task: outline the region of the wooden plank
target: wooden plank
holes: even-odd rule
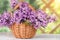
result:
[[[51,30],[52,31],[48,33],[51,33],[49,34],[54,33],[55,29],[56,31],[58,27],[59,29],[60,25],[59,23],[55,28]]]

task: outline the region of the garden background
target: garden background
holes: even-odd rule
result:
[[[54,34],[60,34],[60,26],[59,28],[60,24],[60,0],[24,0],[29,3],[37,10],[37,9],[41,9],[45,11],[48,15],[50,15],[54,14],[56,16],[56,20],[58,20],[53,23],[49,23],[46,28],[41,28],[37,30],[37,34],[47,33],[51,33],[52,32]],[[5,10],[10,10],[11,9],[10,6],[10,0],[0,0],[0,13],[1,15],[4,11]],[[0,32],[11,32],[11,30],[9,28],[5,27],[0,27]]]

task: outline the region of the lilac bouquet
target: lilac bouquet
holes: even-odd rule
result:
[[[32,25],[33,25],[34,28],[37,29],[41,27],[42,25],[42,27],[46,27],[48,23],[55,21],[55,18],[54,17],[50,17],[53,15],[50,16],[43,11],[41,10],[33,11],[28,5],[28,3],[24,2],[18,4],[21,4],[19,5],[19,9],[18,9],[13,12],[13,16],[11,18],[11,14],[9,12],[5,12],[1,15],[0,16],[0,25],[9,26],[13,25],[13,23],[18,23],[18,24],[26,22],[27,24],[27,22]],[[15,6],[12,4],[14,4],[16,3],[11,4],[14,6],[11,7]]]

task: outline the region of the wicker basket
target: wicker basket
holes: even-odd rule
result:
[[[16,38],[30,38],[34,37],[35,33],[36,33],[36,29],[32,26],[31,25],[27,25],[24,23],[18,24],[14,23],[11,27],[11,29]],[[29,4],[29,7],[34,11],[36,10]],[[15,11],[19,6],[19,4],[17,4],[14,9]],[[21,2],[25,2],[23,1],[21,0]],[[12,15],[12,14],[11,13],[11,15]]]
[[[33,26],[24,24],[25,23],[18,24],[14,23],[11,27],[11,29],[16,38],[30,38],[34,37],[34,36],[36,32],[36,30]]]

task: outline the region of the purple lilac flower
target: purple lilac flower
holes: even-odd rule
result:
[[[24,11],[26,8],[26,11],[28,7],[28,3],[24,2],[20,2],[22,3],[19,3],[19,8],[22,8]]]
[[[13,9],[18,3],[18,0],[10,0],[10,4]]]
[[[53,15],[50,16],[43,11],[41,10],[37,10],[36,12],[34,11],[30,8],[29,9],[28,3],[24,2],[20,2],[22,3],[19,3],[19,9],[18,9],[13,12],[13,16],[11,17],[10,13],[5,11],[1,16],[0,14],[0,25],[9,26],[11,26],[14,22],[19,23],[26,22],[27,21],[31,24],[32,24],[35,29],[37,29],[41,27],[42,25],[42,27],[46,27],[48,23],[53,22],[51,21],[55,21],[55,18],[51,16]],[[15,7],[16,3],[17,4],[16,0],[14,1],[15,0],[11,0],[12,2],[11,1],[12,5],[10,6]]]
[[[42,26],[42,27],[46,27],[49,22],[49,21],[53,19],[52,17],[49,17],[49,15],[45,13],[45,12],[41,10],[37,10],[37,12],[34,12],[30,7],[29,9],[28,3],[24,2],[22,2],[21,4],[20,2],[19,9],[14,12],[14,18],[15,22],[21,23],[23,21],[27,21],[33,25],[35,29],[37,29]],[[18,15],[18,16],[17,17],[17,15]]]
[[[37,15],[36,21],[37,19],[36,24],[39,24],[35,27],[37,28],[42,27],[40,26],[45,27],[46,27],[48,23],[55,21],[55,18],[51,16],[53,15],[50,16],[43,11],[42,10],[38,10],[37,13],[36,17]]]
[[[2,15],[0,15],[0,26],[4,25],[3,24],[3,22],[4,18],[3,20]]]
[[[16,12],[15,10],[13,16],[14,22],[19,22],[22,18],[22,12],[21,14],[20,10],[16,10]]]
[[[5,26],[11,26],[13,23],[14,22],[10,14],[11,14],[5,11],[4,13],[2,14],[2,16],[1,16],[3,20],[1,21],[3,23],[0,23]],[[3,21],[3,22],[2,21]]]
[[[15,15],[14,20],[15,18],[18,22],[22,20],[21,19],[30,21],[31,22],[32,22],[34,18],[34,14],[35,14],[32,10],[32,9],[28,7],[28,3],[22,2],[24,3],[20,3],[20,7],[18,8],[21,8],[16,11],[18,12],[14,12],[14,17]],[[16,17],[16,15],[17,14],[20,16]],[[19,20],[18,21],[18,19],[19,19]]]
[[[50,15],[49,20],[49,22],[54,22],[56,20],[56,16],[52,15]]]
[[[48,18],[47,20],[48,15],[43,11],[42,10],[38,10],[37,13],[37,22],[39,23],[38,28],[40,26],[45,27],[48,23]]]

